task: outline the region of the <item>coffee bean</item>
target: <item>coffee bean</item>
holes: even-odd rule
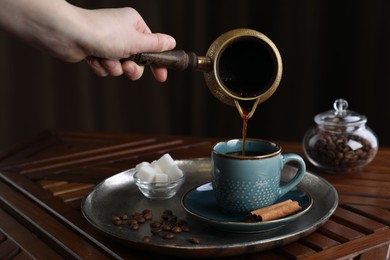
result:
[[[141,224],[144,223],[145,223],[146,220],[145,219],[143,216],[144,215],[138,215],[132,218],[137,221],[137,222]]]
[[[156,220],[157,221],[152,221],[150,224],[150,226],[154,228],[159,227],[161,227],[161,222]]]
[[[181,219],[181,220],[178,221],[177,224],[179,227],[188,226],[188,224],[186,220]]]
[[[151,214],[153,212],[149,209],[144,209],[142,212],[143,215],[147,214]]]
[[[171,229],[171,225],[167,224],[169,223],[164,223],[162,226],[162,230],[166,231],[170,231]]]
[[[122,220],[127,220],[128,218],[127,214],[122,214],[118,217]]]
[[[162,228],[160,227],[152,227],[151,229],[151,233],[155,235],[156,235],[162,232]]]
[[[112,215],[112,222],[116,225],[120,225],[123,223],[127,223],[130,229],[134,231],[139,230],[141,225],[150,219],[150,230],[151,234],[169,241],[170,244],[176,244],[175,235],[178,235],[183,232],[189,232],[190,230],[189,226],[187,221],[183,219],[178,220],[178,217],[174,214],[172,210],[167,209],[162,212],[160,220],[152,220],[152,212],[150,209],[146,209],[141,212],[135,212],[131,214],[131,218],[129,218],[127,214]],[[197,244],[201,243],[197,237],[192,237],[190,240],[191,243]],[[144,236],[142,239],[143,242],[148,243],[153,239],[149,236]]]
[[[164,240],[165,239],[169,239],[169,240],[174,238],[175,236],[175,234],[170,232],[166,233],[163,235]]]
[[[135,231],[139,229],[140,227],[138,223],[133,223],[130,225],[130,229]]]
[[[112,222],[116,225],[121,225],[123,221],[121,220],[119,216],[114,215],[113,217],[112,215]]]
[[[161,216],[162,219],[165,220],[169,220],[167,219],[172,218],[173,212],[171,210],[167,209],[168,210],[164,210]]]
[[[194,244],[200,244],[200,241],[198,237],[194,236],[193,235],[190,239],[190,242]]]
[[[181,233],[182,232],[182,228],[178,226],[174,226],[172,229],[172,232],[175,233]]]
[[[142,214],[145,220],[151,220],[153,216],[152,211],[150,209],[147,209],[143,210]]]
[[[190,230],[189,226],[185,225],[181,227],[183,232],[189,232]]]
[[[149,243],[151,241],[151,237],[149,236],[144,236],[142,239],[143,242]]]

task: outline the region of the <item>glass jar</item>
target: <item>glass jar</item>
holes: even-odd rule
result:
[[[338,99],[333,104],[334,110],[330,110],[315,116],[314,119],[316,125],[305,133],[303,141],[304,151],[309,161],[314,165],[326,171],[333,172],[353,172],[365,166],[373,160],[378,150],[378,142],[377,138],[371,129],[366,126],[367,118],[364,116],[347,109],[349,103],[343,99]]]

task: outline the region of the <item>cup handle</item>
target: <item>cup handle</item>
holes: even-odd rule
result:
[[[278,198],[282,197],[284,195],[289,191],[295,187],[303,178],[305,174],[306,170],[306,166],[304,161],[302,157],[296,154],[289,153],[291,154],[286,154],[282,155],[283,160],[282,169],[288,163],[293,161],[297,163],[298,163],[298,168],[297,172],[293,178],[287,183],[280,186],[279,189],[279,194]]]

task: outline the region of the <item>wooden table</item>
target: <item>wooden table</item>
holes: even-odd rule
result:
[[[175,159],[208,157],[213,143],[219,139],[170,136],[159,136],[138,134],[94,133],[50,131],[38,136],[29,142],[0,154],[0,259],[45,259],[68,258],[96,259],[113,258],[133,258],[154,259],[156,255],[123,246],[102,235],[86,221],[80,210],[80,201],[97,183],[108,177],[134,166],[141,161],[152,161],[168,151]],[[319,175],[332,183],[339,193],[339,207],[327,222],[313,233],[290,244],[245,256],[235,256],[230,259],[289,259],[299,258],[318,259],[352,259],[358,256],[362,259],[386,259],[389,255],[390,233],[390,148],[381,147],[374,161],[362,171],[345,175],[334,175],[322,173],[309,165],[309,171]],[[303,155],[301,143],[279,142],[283,148],[283,152],[294,152]]]

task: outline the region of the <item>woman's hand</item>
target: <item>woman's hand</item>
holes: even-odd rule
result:
[[[132,80],[138,80],[143,75],[143,67],[139,66],[130,60],[121,63],[120,60],[141,52],[159,52],[173,49],[176,44],[174,38],[166,34],[152,33],[138,12],[131,7],[92,10],[84,9],[72,5],[64,0],[35,0],[32,6],[28,0],[2,0],[0,4],[0,26],[8,32],[66,62],[79,62],[85,59],[94,72],[99,76],[116,76],[125,75]],[[152,68],[155,78],[160,82],[167,80],[167,70],[163,68]]]
[[[100,76],[104,76],[108,75],[115,76],[125,74],[129,79],[134,80],[139,79],[142,75],[143,71],[142,67],[129,60],[122,63],[118,60],[122,58],[126,58],[134,54],[145,52],[160,52],[173,49],[176,44],[174,38],[164,34],[152,33],[138,12],[131,8],[122,8],[118,9],[82,10],[89,23],[90,28],[99,27],[98,35],[94,38],[82,37],[81,42],[90,52],[87,58],[88,63],[96,74]],[[167,70],[164,68],[152,68],[153,74],[159,82],[165,81],[167,77]]]

